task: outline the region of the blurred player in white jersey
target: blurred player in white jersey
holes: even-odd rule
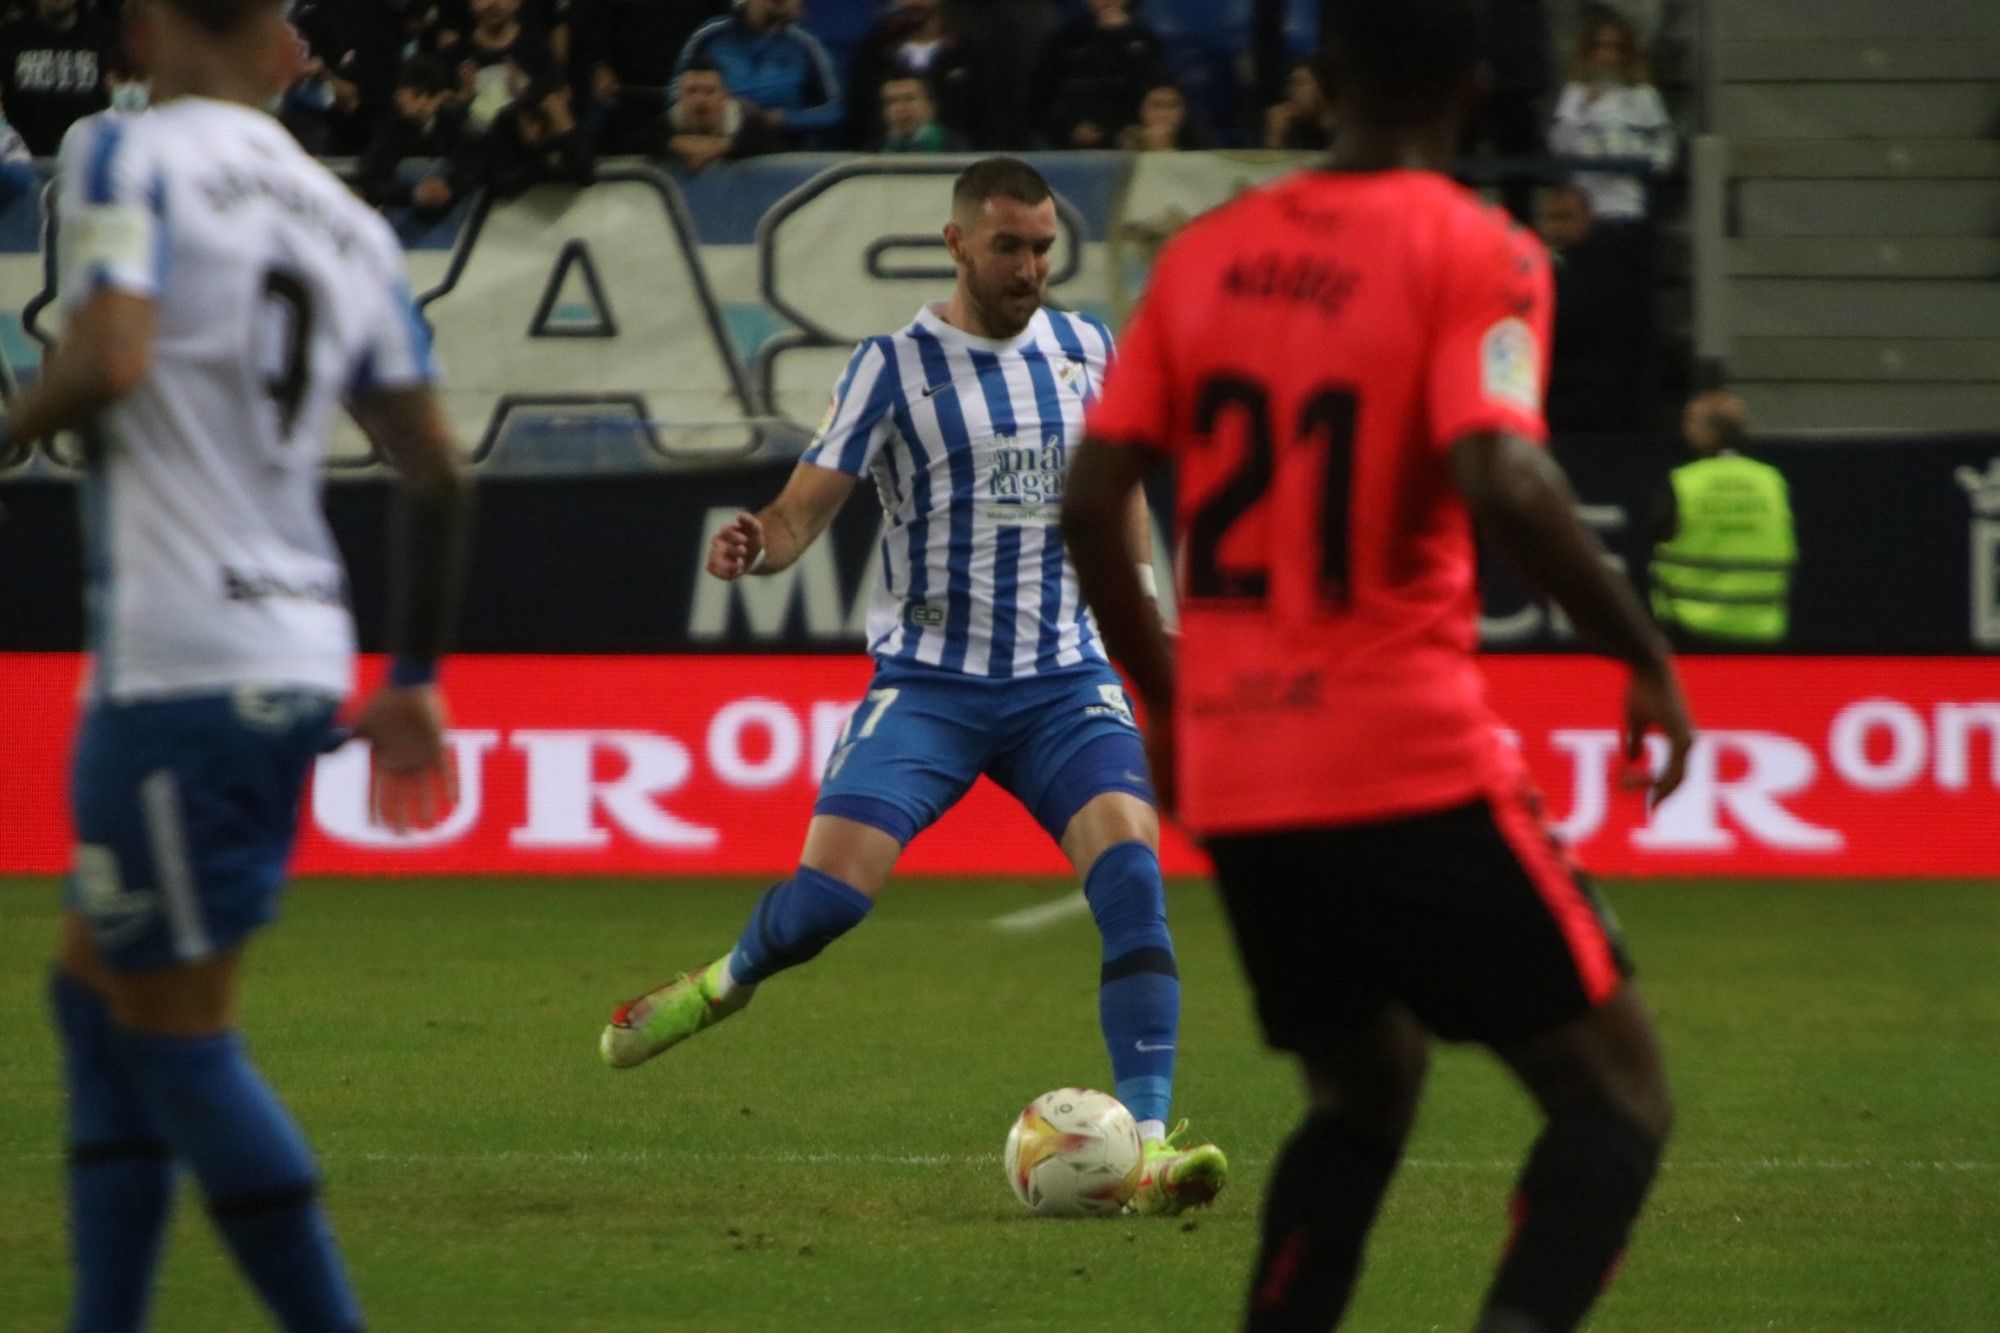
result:
[[[344,571],[318,505],[326,433],[342,402],[401,473],[391,682],[370,700],[355,729],[375,745],[376,810],[393,828],[431,822],[451,801],[442,704],[431,681],[461,574],[467,491],[433,393],[428,339],[410,304],[400,249],[390,230],[259,108],[295,76],[297,51],[280,0],[135,0],[127,8],[131,49],[153,76],[154,110],[89,117],[71,129],[60,152],[56,209],[63,332],[37,386],[20,398],[0,432],[17,440],[81,431],[89,462],[83,489],[92,663],[71,778],[77,844],[51,995],[68,1085],[70,1222],[77,1284],[70,1328],[96,1331],[143,1327],[178,1163],[194,1176],[227,1246],[282,1328],[349,1331],[363,1323],[316,1195],[316,1169],[303,1137],[250,1061],[233,1027],[241,954],[249,935],[272,919],[294,836],[301,788],[315,755],[335,738],[333,711],[351,686],[354,639]]]
[[[621,1069],[643,1062],[742,1008],[762,980],[813,957],[866,916],[905,846],[987,774],[1019,799],[1075,865],[1103,939],[1099,1013],[1118,1095],[1139,1122],[1146,1164],[1134,1207],[1166,1214],[1211,1201],[1224,1182],[1227,1161],[1213,1144],[1181,1146],[1167,1131],[1181,1001],[1157,855],[1158,821],[1135,720],[1080,599],[1056,526],[1069,457],[1112,351],[1109,331],[1096,320],[1043,307],[1058,219],[1049,186],[1027,163],[996,157],[972,165],[956,181],[946,239],[959,274],[952,299],[925,307],[905,330],[863,342],[838,385],[827,423],[775,503],[728,526],[711,544],[708,572],[725,580],[786,570],[825,529],[865,472],[874,478],[888,519],[883,580],[873,598],[868,632],[878,674],[831,757],[796,874],[765,895],[730,955],[621,1007],[601,1037],[604,1058]],[[1126,518],[1128,554],[1150,574],[1150,538],[1141,499]]]

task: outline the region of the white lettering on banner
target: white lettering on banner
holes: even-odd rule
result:
[[[706,513],[702,531],[702,566],[696,567],[688,630],[691,639],[711,642],[729,637],[731,606],[740,604],[752,639],[776,640],[786,637],[786,622],[794,602],[801,601],[805,638],[828,641],[865,636],[868,592],[880,578],[879,541],[871,543],[871,558],[857,586],[858,592],[851,606],[843,597],[832,542],[823,539],[812,544],[791,567],[776,573],[750,576],[727,582],[706,574],[706,548],[716,533],[736,519],[737,509],[713,508]]]
[[[483,812],[484,758],[500,741],[500,732],[488,730],[453,730],[448,738],[458,773],[459,800],[440,824],[430,828],[401,834],[373,821],[369,807],[371,748],[366,742],[354,741],[317,761],[312,786],[311,807],[314,824],[330,837],[353,846],[384,849],[415,850],[446,845],[463,838],[479,821]]]
[[[671,737],[633,730],[580,731],[520,730],[511,733],[512,746],[523,753],[527,766],[526,822],[509,836],[516,848],[584,849],[608,847],[612,833],[596,819],[600,810],[632,838],[652,846],[707,851],[719,845],[719,831],[685,821],[661,808],[657,801],[684,788],[695,767],[686,746]],[[597,754],[610,750],[625,761],[623,774],[601,782],[593,774]]]
[[[1701,734],[1689,756],[1685,782],[1679,791],[1653,809],[1648,823],[1631,834],[1632,845],[1651,851],[1726,851],[1737,846],[1737,834],[1724,824],[1724,813],[1745,833],[1764,846],[1799,852],[1833,853],[1846,846],[1842,832],[1813,825],[1785,808],[1781,800],[1807,792],[1819,771],[1811,748],[1791,737],[1761,732],[1714,730]],[[1655,771],[1665,757],[1663,738],[1648,737],[1649,758]],[[1725,756],[1738,760],[1741,775],[1723,779]]]
[[[775,700],[753,698],[730,703],[717,712],[708,729],[707,750],[710,766],[721,779],[731,785],[750,790],[760,790],[780,785],[796,773],[804,747],[799,718],[790,708]],[[759,761],[746,757],[745,732],[760,729],[767,737],[769,753]]]
[[[1861,791],[1882,792],[1901,790],[1915,783],[1924,774],[1929,758],[1929,732],[1922,717],[1914,709],[1898,701],[1878,698],[1849,704],[1836,717],[1829,731],[1828,750],[1834,769],[1844,780]],[[1887,737],[1888,751],[1881,760],[1870,757],[1870,740],[1877,734]]]
[[[1989,785],[2000,791],[2000,702],[1942,703],[1936,706],[1935,780],[1940,788],[1950,791],[1963,791],[1970,785],[1972,740],[1975,730],[1983,730],[1986,737]]]
[[[1594,836],[1602,827],[1608,812],[1613,757],[1619,752],[1620,735],[1612,729],[1564,729],[1550,733],[1551,744],[1570,758],[1574,775],[1571,811],[1565,819],[1551,823],[1551,830],[1567,845],[1577,845]]]

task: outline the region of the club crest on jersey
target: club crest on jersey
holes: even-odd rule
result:
[[[1537,339],[1531,327],[1521,318],[1508,318],[1493,325],[1483,337],[1481,347],[1482,381],[1486,397],[1533,411],[1540,410],[1542,403]]]
[[[1056,375],[1059,384],[1078,394],[1084,393],[1087,386],[1086,367],[1082,362],[1069,358],[1057,366]]]

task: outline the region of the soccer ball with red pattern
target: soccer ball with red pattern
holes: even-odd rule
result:
[[[1040,1096],[1024,1109],[1007,1136],[1004,1161],[1007,1177],[1020,1201],[1040,1215],[1069,1217],[1119,1214],[1133,1195],[1141,1175],[1143,1153],[1136,1122],[1126,1107],[1112,1096],[1088,1089],[1062,1088]]]

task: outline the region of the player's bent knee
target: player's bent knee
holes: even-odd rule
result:
[[[1104,792],[1091,799],[1070,820],[1061,839],[1062,848],[1080,875],[1087,876],[1106,852],[1122,843],[1133,842],[1157,850],[1159,839],[1159,821],[1156,811],[1145,801],[1127,792]]]
[[[905,843],[884,829],[846,817],[824,814],[813,817],[799,864],[838,880],[873,899],[887,884]]]

